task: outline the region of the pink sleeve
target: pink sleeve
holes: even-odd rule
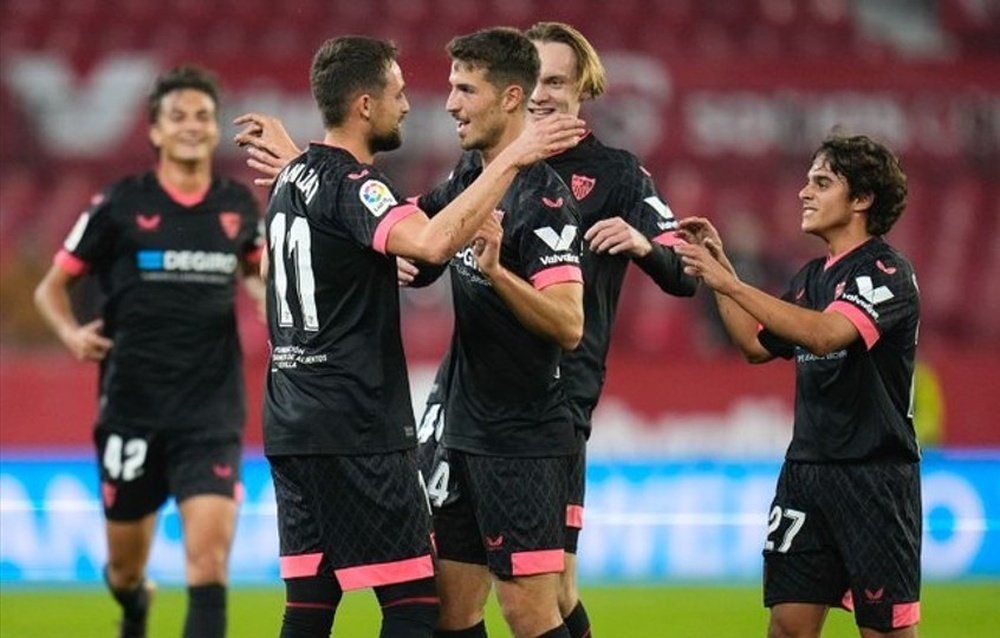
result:
[[[869,350],[873,347],[880,337],[877,327],[869,316],[856,306],[844,301],[834,301],[825,310],[825,312],[836,312],[846,317],[858,330]]]
[[[667,231],[653,238],[652,241],[667,247],[678,245],[687,243],[677,235],[675,231]]]
[[[70,275],[78,276],[87,271],[88,264],[65,249],[61,249],[56,255],[53,261],[59,267]]]
[[[384,219],[379,223],[374,236],[372,244],[373,248],[380,253],[385,254],[388,237],[390,231],[394,225],[406,217],[417,212],[421,212],[419,208],[411,203],[405,203],[391,209]]]
[[[541,290],[547,287],[555,284],[576,282],[581,284],[583,281],[581,269],[577,266],[573,265],[563,265],[550,268],[540,271],[531,277],[531,282],[537,290]]]

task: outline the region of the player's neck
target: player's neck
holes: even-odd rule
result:
[[[186,194],[192,194],[201,193],[207,190],[211,183],[212,178],[211,161],[186,163],[161,159],[156,166],[156,175],[161,184],[170,191]]]
[[[490,148],[481,150],[483,167],[486,166],[494,159],[509,145],[516,140],[523,130],[525,125],[525,118],[522,116],[512,118],[502,134],[497,144]]]
[[[832,257],[845,254],[871,239],[873,237],[863,228],[858,228],[852,225],[826,234],[823,238],[827,245],[827,250],[828,256]]]
[[[344,149],[353,155],[358,162],[366,164],[373,164],[374,155],[369,145],[364,137],[359,135],[353,135],[347,132],[337,129],[328,129],[323,140],[324,144]]]

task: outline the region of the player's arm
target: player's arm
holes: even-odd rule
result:
[[[257,308],[260,318],[266,318],[266,307],[265,303],[266,291],[266,287],[264,283],[263,277],[266,272],[266,253],[262,252],[257,259],[242,259],[240,263],[243,285],[244,289]]]
[[[761,361],[760,355],[765,352],[769,360],[770,354],[757,339],[757,323],[781,339],[800,345],[820,357],[844,348],[860,337],[859,331],[847,317],[838,312],[822,312],[800,307],[773,296],[740,280],[723,250],[717,233],[706,220],[699,217],[681,221],[681,228],[687,230],[698,229],[695,235],[700,241],[690,244],[681,245],[676,248],[689,274],[701,277],[703,282],[715,292],[722,318],[730,335],[750,361]]]
[[[467,245],[499,202],[515,178],[519,169],[574,146],[585,132],[583,121],[561,113],[527,125],[520,136],[487,165],[473,183],[430,220],[424,213],[408,215],[396,222],[389,231],[386,246],[386,252],[435,264],[443,264],[461,248]]]
[[[677,296],[693,296],[697,289],[697,279],[684,273],[683,265],[674,251],[655,239],[649,239],[621,217],[617,216],[612,218],[602,219],[590,227],[584,236],[592,251],[598,254],[625,254],[665,292]]]
[[[670,207],[660,195],[651,174],[643,168],[634,156],[626,155],[628,162],[620,174],[620,179],[607,203],[611,211],[619,211],[621,215],[601,220],[589,228],[584,238],[594,253],[625,254],[666,293],[678,296],[692,296],[697,290],[698,280],[684,273],[683,265],[671,246],[682,241],[675,234],[676,220]]]
[[[540,289],[505,268],[498,262],[503,233],[500,223],[494,218],[490,218],[476,236],[473,247],[480,270],[492,283],[494,288],[522,324],[534,333],[552,340],[568,351],[576,348],[582,338],[584,326],[583,299],[583,287],[578,268],[576,280],[561,279],[549,284],[540,283]]]
[[[82,274],[72,274],[58,264],[53,264],[35,290],[34,295],[35,305],[46,323],[60,339],[68,350],[79,360],[94,361],[103,360],[112,346],[112,341],[102,335],[103,321],[99,319],[81,325],[73,313],[69,293],[70,288],[81,278]]]

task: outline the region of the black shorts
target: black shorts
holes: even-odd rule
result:
[[[566,514],[565,550],[573,554],[577,554],[579,534],[583,527],[585,491],[586,465],[586,441],[580,435],[580,451],[569,459],[568,496]]]
[[[564,541],[568,467],[572,457],[521,458],[481,456],[449,449],[451,475],[458,483],[462,497],[435,510],[434,525],[439,558],[462,562],[486,565],[493,574],[500,578],[562,572],[564,568]]]
[[[242,445],[239,434],[198,431],[149,431],[109,425],[100,425],[93,431],[100,471],[101,493],[105,515],[108,520],[127,522],[138,520],[158,510],[171,494],[179,503],[190,497],[200,495],[219,495],[239,500],[241,495],[240,468]]]
[[[276,494],[280,548],[280,572],[283,579],[328,575],[334,577],[344,591],[392,584],[433,577],[430,511],[417,468],[413,449],[385,454],[348,456],[268,456]]]
[[[767,540],[764,551],[764,605],[794,602],[853,608],[858,626],[885,632],[915,624],[919,619],[920,556],[922,525],[919,463],[814,464],[786,461],[782,468],[770,513]]]

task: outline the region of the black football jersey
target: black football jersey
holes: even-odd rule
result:
[[[695,279],[684,274],[680,260],[669,247],[678,241],[674,233],[677,222],[670,208],[660,195],[652,178],[632,153],[606,146],[590,134],[575,147],[546,160],[570,188],[578,206],[581,220],[581,237],[598,221],[619,216],[650,240],[667,248],[650,257],[664,260],[665,282],[656,282],[676,294],[692,295],[697,285]],[[585,326],[583,340],[576,350],[564,354],[562,368],[566,390],[571,401],[577,427],[589,436],[592,412],[598,401],[606,376],[606,361],[620,294],[630,257],[626,255],[597,254],[591,251],[588,242],[584,240],[581,250],[584,290]]]
[[[453,367],[445,410],[448,422],[443,439],[445,446],[477,454],[511,456],[553,456],[573,453],[578,450],[560,368],[562,351],[559,345],[526,329],[479,270],[471,246],[459,251],[449,264],[455,313],[455,332],[451,347]],[[504,232],[500,260],[505,268],[540,289],[552,284],[581,280],[579,217],[570,191],[554,171],[543,162],[521,170],[499,204]],[[419,199],[419,207],[433,215],[460,194],[482,172],[479,152],[465,152],[449,181]]]
[[[401,197],[376,167],[360,163],[346,150],[315,143],[281,172],[275,183],[266,216],[269,266],[266,282],[271,355],[265,391],[264,440],[266,454],[375,454],[415,447],[415,427],[408,378],[400,331],[400,311],[395,259],[384,252],[390,228],[401,219],[418,209]]]
[[[247,188],[226,178],[215,177],[206,193],[192,198],[164,189],[153,171],[123,179],[96,195],[69,235],[55,260],[70,273],[92,272],[106,297],[103,310],[104,332],[115,343],[100,368],[99,422],[153,430],[192,429],[242,430],[245,414],[245,400],[234,304],[241,260],[258,261],[261,247],[259,211],[255,200]]]
[[[880,238],[875,238],[836,258],[822,258],[811,261],[794,277],[784,300],[806,308],[844,314],[857,328],[861,337],[845,349],[821,357],[762,330],[758,339],[772,354],[796,360],[796,386],[794,432],[786,457],[790,460],[812,462],[850,462],[874,460],[917,461],[920,456],[912,420],[913,381],[920,306],[915,273],[906,258]]]

